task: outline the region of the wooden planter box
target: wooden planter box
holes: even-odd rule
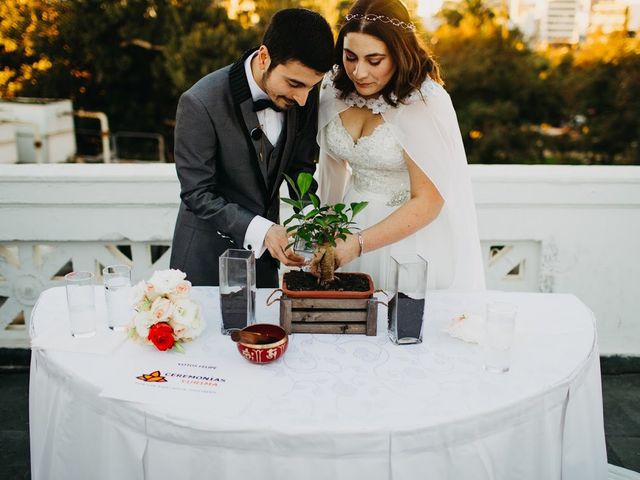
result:
[[[284,293],[280,299],[280,325],[289,333],[318,333],[341,334],[364,334],[368,336],[375,336],[377,331],[377,301],[372,295],[368,298],[358,299],[332,298],[291,298]]]

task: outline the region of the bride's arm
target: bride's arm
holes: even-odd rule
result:
[[[444,200],[435,186],[423,171],[405,154],[405,161],[410,175],[410,199],[380,222],[362,231],[364,254],[403,239],[414,233],[434,220],[440,212],[444,204]],[[336,251],[336,260],[339,266],[345,265],[358,256],[360,249],[357,235],[351,235],[344,241],[338,241]]]

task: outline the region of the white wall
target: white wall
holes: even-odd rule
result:
[[[488,280],[491,289],[573,292],[594,311],[598,324],[601,354],[640,354],[640,262],[640,256],[635,251],[640,239],[640,167],[595,167],[496,165],[473,165],[471,169]],[[124,259],[113,245],[131,245],[135,279],[145,278],[155,269],[168,267],[168,253],[153,263],[150,256],[151,245],[170,245],[179,198],[179,188],[173,164],[154,164],[148,165],[0,165],[0,295],[9,298],[0,309],[0,346],[26,346],[26,332],[18,326],[8,325],[21,310],[29,313],[41,289],[61,282],[54,274],[70,259],[77,269],[95,269],[97,264]],[[505,247],[499,251],[489,248],[497,245]],[[517,273],[506,274],[518,265]]]
[[[602,354],[619,354],[640,355],[640,268],[640,255],[637,250],[640,246],[640,167],[562,166],[496,166],[478,165],[472,167],[474,189],[478,211],[481,240],[516,241],[533,241],[539,243],[540,279],[544,290],[574,293],[593,310],[597,318],[600,350]]]

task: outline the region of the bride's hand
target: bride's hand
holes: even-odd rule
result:
[[[335,254],[335,262],[337,268],[347,264],[357,257],[358,257],[360,248],[357,235],[348,235],[345,241],[338,239],[336,243]]]

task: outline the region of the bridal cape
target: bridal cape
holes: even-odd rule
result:
[[[436,219],[416,233],[417,253],[427,259],[440,255],[451,255],[449,264],[452,271],[447,274],[447,285],[439,284],[435,287],[463,290],[477,290],[485,288],[484,272],[479,239],[476,214],[468,166],[456,115],[450,97],[441,85],[427,77],[419,92],[415,91],[397,107],[386,108],[381,114],[385,122],[391,126],[390,131],[409,157],[421,168],[437,188],[444,201],[444,206]],[[350,106],[337,97],[337,92],[329,75],[326,75],[321,89],[318,131],[318,142],[320,146],[320,155],[317,173],[321,202],[329,204],[342,202],[351,174],[349,163],[334,158],[328,152],[325,128],[330,121]]]

